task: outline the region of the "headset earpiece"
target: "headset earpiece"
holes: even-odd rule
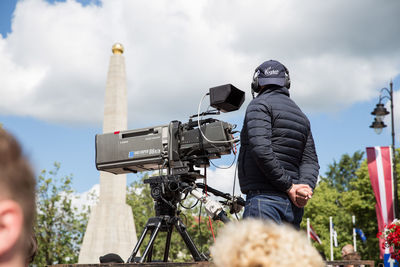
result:
[[[251,88],[253,92],[258,93],[259,93],[260,89],[259,83],[258,81],[258,77],[260,73],[260,70],[256,70],[253,76],[253,79],[251,84]]]
[[[285,83],[284,87],[288,88],[289,89],[291,85],[290,74],[289,76],[289,71],[284,65],[285,71]]]

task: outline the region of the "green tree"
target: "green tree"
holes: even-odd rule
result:
[[[305,208],[305,213],[304,218],[310,218],[313,227],[321,238],[323,244],[321,245],[314,243],[315,247],[319,250],[324,252],[329,260],[330,252],[329,216],[333,216],[333,222],[338,235],[338,247],[334,249],[334,259],[341,259],[341,248],[346,244],[352,244],[352,215],[356,215],[356,227],[362,229],[367,238],[367,242],[365,244],[357,237],[357,249],[363,259],[371,259],[378,263],[379,259],[379,246],[377,237],[378,229],[375,208],[376,201],[371,186],[368,170],[367,161],[362,159],[364,154],[360,152],[355,152],[352,157],[347,154],[343,155],[339,162],[334,161],[333,165],[329,165],[329,170],[326,174],[327,176],[322,178],[315,191],[313,197]],[[304,219],[301,226],[306,229],[306,220]]]
[[[378,232],[378,228],[375,208],[376,200],[371,186],[367,163],[365,159],[356,173],[357,179],[354,179],[350,184],[354,189],[343,194],[341,200],[343,206],[348,214],[352,214],[356,216],[356,227],[362,229],[367,238],[367,242],[363,244],[359,238],[357,238],[357,248],[363,258],[370,259],[379,260],[379,248],[378,239],[376,236]],[[348,221],[348,228],[352,230],[352,225],[351,221]]]
[[[37,218],[35,227],[35,231],[38,242],[38,251],[33,264],[37,266],[44,266],[53,264],[72,263],[77,262],[80,246],[87,223],[87,207],[80,211],[75,207],[72,206],[72,196],[74,192],[71,186],[72,179],[72,175],[59,178],[58,173],[60,167],[60,163],[54,163],[54,170],[48,172],[44,169],[39,176],[37,182]]]
[[[349,191],[347,190],[351,189],[350,184],[351,181],[356,178],[355,172],[359,169],[365,152],[357,151],[351,156],[347,154],[343,154],[339,162],[334,161],[333,164],[328,165],[328,171],[324,174],[329,178],[325,180],[332,185],[340,192]]]
[[[188,196],[188,200],[182,202],[182,205],[190,209],[186,209],[179,205],[178,208],[180,213],[179,215],[186,226],[189,234],[195,243],[198,249],[204,254],[208,254],[209,247],[213,242],[212,235],[210,232],[209,222],[208,217],[200,213],[200,205],[193,207],[194,202],[192,198]],[[147,174],[143,176],[141,180],[133,182],[128,189],[127,198],[127,202],[132,208],[138,239],[141,234],[146,224],[148,219],[155,216],[154,205],[154,201],[150,193],[150,186],[142,181],[150,177]],[[169,255],[170,260],[177,261],[191,261],[192,257],[181,237],[174,228],[171,240],[171,245]],[[163,258],[166,234],[165,232],[160,232],[157,237],[154,244],[153,259],[159,260]],[[219,222],[213,222],[213,226],[215,233],[223,224]],[[148,235],[141,247],[142,252],[148,242]]]
[[[343,222],[348,215],[345,212],[343,208],[339,205],[340,193],[326,181],[321,181],[315,191],[312,198],[306,206],[304,216],[301,227],[306,229],[306,218],[310,218],[311,223],[314,229],[319,236],[323,244],[314,243],[315,247],[321,252],[324,252],[328,259],[330,254],[330,241],[329,218],[332,215],[336,230],[339,235],[338,238],[340,244],[342,238],[341,234],[345,232],[343,228]],[[340,248],[335,249],[335,259],[340,258]]]

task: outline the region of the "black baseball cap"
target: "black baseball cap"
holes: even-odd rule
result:
[[[279,62],[275,60],[268,60],[270,61],[266,61],[256,68],[255,72],[258,77],[258,82],[259,86],[270,85],[277,85],[282,87],[285,86],[286,80],[286,76],[289,72],[285,66]]]

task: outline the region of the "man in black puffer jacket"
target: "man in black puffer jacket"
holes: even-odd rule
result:
[[[246,195],[246,204],[243,218],[252,217],[272,220],[279,224],[283,222],[290,223],[299,228],[304,212],[303,208],[311,197],[317,181],[319,168],[316,152],[309,121],[306,116],[289,96],[290,79],[289,72],[286,67],[277,61],[271,60],[263,63],[256,69],[253,77],[252,90],[258,94],[256,98],[251,101],[247,108],[241,135],[241,145],[238,162],[240,187],[242,192]]]

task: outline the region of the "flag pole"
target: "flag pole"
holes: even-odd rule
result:
[[[333,253],[333,232],[332,221],[332,217],[329,217],[330,223],[330,260],[332,261],[334,260]]]
[[[353,244],[355,253],[357,250],[356,239],[356,235],[355,220],[355,215],[352,215],[353,229]]]
[[[310,220],[311,219],[307,218],[307,238],[310,244],[311,244],[310,235]]]

